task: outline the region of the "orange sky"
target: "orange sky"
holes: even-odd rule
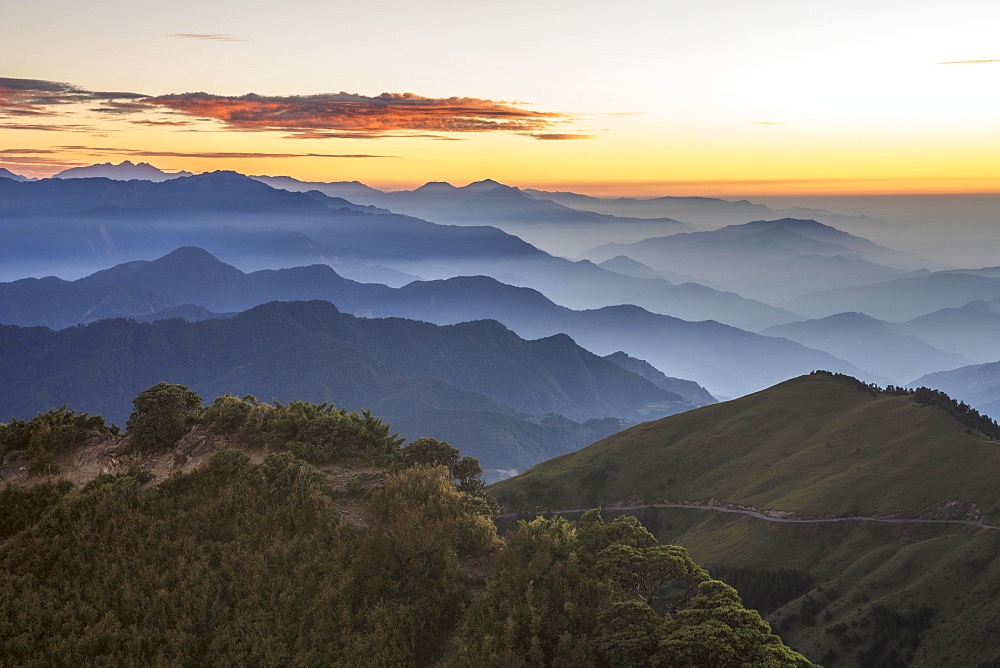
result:
[[[37,0],[5,4],[0,43],[0,167],[43,177],[66,167],[97,162],[146,161],[168,170],[232,169],[251,174],[285,174],[309,181],[358,180],[380,187],[412,187],[433,179],[461,184],[484,178],[521,186],[570,189],[604,195],[754,195],[854,193],[1000,192],[1000,59],[993,28],[1000,23],[1000,5],[977,0],[941,3],[849,0],[823,6],[792,0],[717,0],[681,7],[674,3],[634,2],[617,8],[587,0],[573,6],[513,0],[499,13],[494,6],[434,0],[419,4],[374,0],[345,14],[329,3],[294,0],[282,4],[245,1],[147,3],[101,0],[81,4]]]

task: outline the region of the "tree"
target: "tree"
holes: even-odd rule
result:
[[[772,633],[770,628],[757,611],[745,608],[736,590],[721,581],[707,580],[699,585],[698,592],[689,605],[666,624],[663,637],[652,664],[666,666],[687,665],[737,666],[748,665],[791,666],[807,666],[812,665],[805,657],[784,645],[780,638]]]
[[[404,464],[408,467],[419,466],[443,466],[447,467],[459,490],[476,497],[484,496],[485,484],[481,477],[483,470],[477,458],[467,456],[459,458],[460,454],[459,450],[447,442],[429,437],[420,437],[401,449]]]
[[[164,450],[170,448],[183,436],[190,424],[197,416],[201,408],[201,397],[183,385],[161,382],[137,394],[133,402],[134,409],[127,422],[127,432],[131,439],[131,444],[134,449],[145,450]]]
[[[402,448],[403,461],[407,467],[419,465],[432,466],[447,466],[450,471],[459,459],[459,450],[447,442],[429,437],[420,437]]]

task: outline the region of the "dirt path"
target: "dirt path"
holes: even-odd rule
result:
[[[850,517],[803,519],[771,516],[757,511],[734,509],[716,506],[702,505],[668,504],[650,504],[631,506],[604,506],[602,510],[615,511],[629,511],[653,508],[676,508],[712,511],[726,513],[747,515],[770,522],[785,523],[827,523],[861,521],[884,523],[919,524],[960,524],[985,529],[1000,530],[1000,526],[969,520],[933,519],[894,519],[867,517]],[[585,513],[593,508],[575,508],[573,509],[553,509],[542,512],[538,511],[532,514],[565,513]],[[503,518],[516,518],[526,513],[504,513],[496,517]]]

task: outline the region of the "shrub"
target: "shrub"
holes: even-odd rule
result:
[[[161,382],[137,394],[133,402],[134,410],[127,421],[127,431],[131,439],[131,444],[134,449],[141,450],[162,451],[170,448],[182,437],[190,425],[197,420],[201,405],[200,395],[183,385]]]

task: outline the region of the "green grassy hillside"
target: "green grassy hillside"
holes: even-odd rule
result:
[[[974,419],[959,419],[959,410],[921,404],[916,395],[879,392],[850,379],[822,373],[789,380],[766,390],[735,400],[642,424],[609,437],[579,451],[544,462],[514,478],[491,486],[491,492],[504,504],[514,509],[555,508],[708,500],[806,516],[891,515],[932,518],[973,517],[981,513],[990,521],[1000,520],[1000,486],[994,473],[1000,469],[1000,444],[973,428]]]
[[[511,509],[629,506],[659,502],[706,503],[794,513],[795,517],[877,516],[891,518],[983,519],[994,524],[1000,521],[1000,485],[995,481],[1000,452],[994,423],[932,391],[879,390],[846,377],[819,373],[794,379],[747,397],[634,427],[574,453],[550,460],[488,489]],[[663,543],[683,546],[716,577],[739,589],[747,606],[758,609],[787,643],[830,668],[857,666],[990,666],[1000,661],[1000,530],[957,524],[883,523],[852,521],[825,523],[780,523],[745,515],[690,508],[639,508],[631,510]]]

